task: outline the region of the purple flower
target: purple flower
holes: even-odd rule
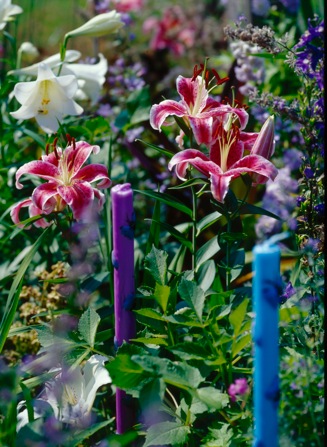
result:
[[[300,6],[300,0],[280,0],[280,1],[287,10],[292,14],[298,13],[297,12]]]
[[[285,302],[287,300],[296,293],[296,289],[293,287],[291,282],[289,281],[284,290],[282,295],[280,297],[281,302]]]
[[[294,148],[293,148],[286,150],[283,155],[283,163],[289,167],[291,171],[299,169],[302,164],[302,158],[303,156],[302,152]]]
[[[252,11],[255,15],[262,16],[267,16],[271,5],[269,0],[252,0],[251,4],[252,10]]]
[[[325,204],[322,203],[317,205],[314,207],[314,209],[320,216],[323,216],[325,212]]]
[[[306,178],[311,179],[314,177],[314,173],[312,169],[310,167],[306,167],[304,170],[304,174]]]
[[[305,202],[306,198],[302,196],[298,196],[296,200],[298,208],[299,206],[300,208],[301,203]]]
[[[247,384],[247,379],[243,378],[239,378],[241,379],[236,379],[235,382],[230,385],[228,389],[228,393],[232,402],[236,402],[237,395],[242,396],[243,396],[248,393],[249,389],[248,382]]]

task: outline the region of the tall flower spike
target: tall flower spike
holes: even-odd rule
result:
[[[46,64],[40,63],[38,67],[38,76],[36,81],[26,82],[20,82],[15,85],[14,91],[14,95],[21,106],[17,111],[10,113],[14,118],[23,120],[35,117],[36,121],[45,132],[50,133],[54,133],[58,130],[60,121],[67,115],[80,115],[84,110],[72,99],[78,89],[77,79],[72,75],[57,77],[54,74]]]

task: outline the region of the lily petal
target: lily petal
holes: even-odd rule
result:
[[[198,158],[206,162],[210,162],[208,157],[198,150],[194,149],[187,149],[178,153],[173,156],[168,164],[168,169],[172,171],[172,168],[176,166],[176,175],[182,180],[186,180],[186,175],[187,169],[189,164],[193,164],[194,159]]]
[[[106,166],[99,164],[90,164],[80,169],[78,173],[73,176],[73,180],[81,180],[86,181],[90,183],[101,180],[103,180],[96,184],[98,188],[108,188],[112,183],[108,176],[108,172]]]
[[[193,82],[191,78],[186,78],[182,76],[178,76],[176,83],[176,87],[178,92],[182,98],[189,108],[189,112],[191,116],[195,116],[205,107],[208,96],[208,92],[205,86],[205,82],[199,75]]]
[[[75,177],[78,172],[89,157],[93,151],[94,155],[100,152],[100,147],[96,145],[91,145],[88,143],[83,141],[79,141],[74,145],[67,147],[65,151],[66,163],[68,171],[71,173],[71,177]]]
[[[105,361],[108,360],[106,357],[99,355],[93,355],[86,363],[83,369],[84,375],[84,380],[86,385],[85,390],[85,396],[89,412],[91,411],[95,398],[97,390],[104,385],[112,382],[111,378],[107,370],[104,366]]]
[[[187,115],[188,113],[186,106],[182,103],[171,100],[163,100],[160,104],[156,104],[151,107],[150,112],[150,125],[155,129],[160,131],[161,127],[164,123],[167,117],[173,115],[180,117]]]
[[[206,118],[199,118],[189,117],[190,124],[196,141],[199,144],[204,144],[208,145],[211,143],[212,139],[212,127],[213,119],[212,117]]]
[[[23,186],[19,181],[22,175],[27,174],[32,174],[44,179],[53,181],[57,181],[57,178],[60,174],[58,168],[52,164],[47,162],[41,161],[31,161],[22,166],[17,170],[16,175],[16,187],[22,190]]]
[[[94,191],[92,187],[89,183],[80,181],[75,181],[73,185],[69,186],[62,185],[58,187],[58,193],[63,199],[71,208],[73,212],[74,218],[77,220],[81,219],[86,210],[90,207],[94,198]]]
[[[41,210],[42,210],[42,213],[47,214],[51,213],[54,209],[56,205],[56,201],[54,197],[58,194],[57,190],[58,184],[54,182],[49,182],[40,185],[34,189],[32,196],[32,200],[35,206]]]

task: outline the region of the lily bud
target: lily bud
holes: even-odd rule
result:
[[[29,63],[32,62],[39,56],[39,52],[37,48],[30,42],[23,42],[18,50],[18,53],[22,55],[22,57],[25,61]]]
[[[268,117],[261,129],[251,151],[251,154],[260,155],[266,159],[270,159],[273,154],[275,149],[274,130],[274,115]]]
[[[69,32],[65,36],[65,41],[69,38],[78,36],[82,36],[99,37],[104,35],[113,33],[119,30],[124,24],[121,20],[121,15],[114,10],[107,13],[100,14],[95,16],[78,28]]]

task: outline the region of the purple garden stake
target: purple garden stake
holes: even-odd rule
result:
[[[114,269],[114,300],[115,322],[115,343],[117,347],[135,337],[136,332],[135,323],[135,318],[131,309],[135,292],[134,277],[134,225],[133,192],[129,183],[114,186],[111,190],[113,231],[113,249],[112,258]],[[122,434],[133,426],[135,422],[135,417],[132,404],[128,400],[129,398],[123,390],[117,388],[116,393],[116,426],[117,434]]]

